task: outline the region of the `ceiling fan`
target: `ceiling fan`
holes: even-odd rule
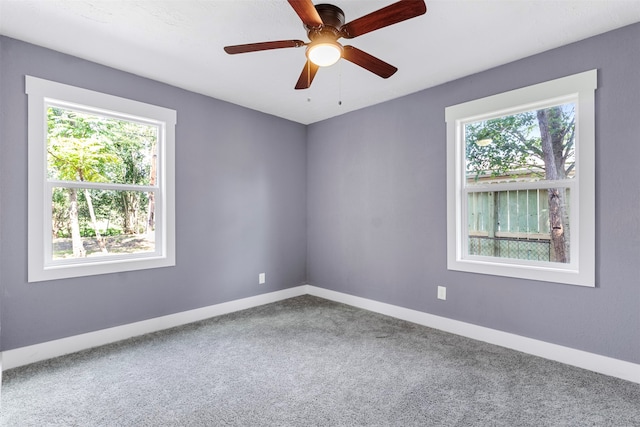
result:
[[[311,0],[287,0],[302,21],[307,32],[310,42],[305,42],[301,40],[286,40],[263,42],[229,46],[223,48],[229,54],[235,54],[275,49],[301,47],[306,46],[307,61],[296,84],[295,89],[309,89],[319,67],[334,65],[341,57],[385,79],[394,74],[398,68],[350,45],[343,45],[338,42],[339,38],[351,39],[378,29],[410,19],[426,13],[426,6],[423,0],[402,0],[354,20],[346,24],[344,13],[339,7],[329,4],[320,4],[314,5]]]

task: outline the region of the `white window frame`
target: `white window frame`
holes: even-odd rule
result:
[[[171,266],[175,266],[175,129],[177,114],[174,110],[25,75],[25,91],[28,96],[28,282],[34,282]],[[51,187],[56,183],[47,181],[47,109],[50,104],[158,126],[159,131],[157,166],[158,179],[154,189],[156,196],[156,247],[155,252],[69,260],[53,261],[51,250]],[[77,184],[83,188],[93,188],[91,183],[84,182]],[[145,191],[143,187],[135,190]]]
[[[592,287],[595,287],[595,90],[597,86],[597,69],[447,107],[445,111],[447,130],[447,267],[452,270]],[[571,188],[571,260],[568,264],[468,255],[467,248],[466,181],[464,125],[489,118],[529,111],[549,105],[557,105],[566,102],[576,102],[576,176],[570,179],[563,180],[561,186]],[[558,186],[557,181],[548,182],[539,181],[534,183],[525,183],[521,188],[550,188]],[[500,191],[506,189],[499,184],[490,184],[487,191]]]

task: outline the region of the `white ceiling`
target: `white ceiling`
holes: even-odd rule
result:
[[[640,21],[640,0],[427,0],[427,14],[342,42],[354,46],[398,67],[400,71],[386,80],[344,60],[329,68],[320,68],[309,90],[293,90],[305,62],[304,47],[231,55],[223,52],[223,46],[264,41],[295,39],[307,40],[301,21],[286,0],[0,0],[0,34],[36,44],[304,124],[308,124],[414,92],[553,48]],[[395,0],[333,0],[345,13],[348,22],[390,4]]]

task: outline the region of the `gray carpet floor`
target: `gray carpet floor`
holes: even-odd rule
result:
[[[302,296],[6,371],[3,376],[1,426],[359,426],[640,426],[640,385],[498,347],[310,296]]]

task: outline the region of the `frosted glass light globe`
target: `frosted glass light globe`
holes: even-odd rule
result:
[[[310,46],[307,50],[307,56],[310,61],[321,67],[325,67],[333,65],[341,58],[342,50],[339,44],[332,42],[321,42]]]

